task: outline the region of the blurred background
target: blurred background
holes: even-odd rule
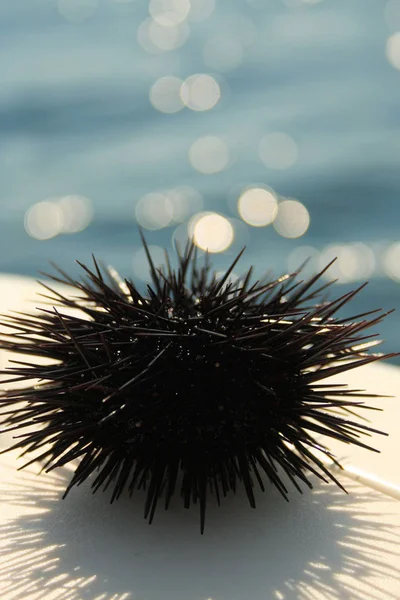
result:
[[[12,0],[0,0],[0,132],[0,246],[0,271],[34,276],[52,260],[75,275],[79,272],[73,260],[89,261],[92,253],[143,285],[150,277],[138,234],[138,223],[144,228],[156,262],[163,262],[163,250],[193,237],[200,250],[210,249],[216,270],[222,273],[242,246],[248,246],[236,276],[253,264],[259,277],[271,268],[276,275],[293,270],[308,257],[307,273],[314,272],[338,256],[326,277],[338,279],[330,294],[338,296],[367,280],[371,282],[342,314],[346,316],[377,308],[399,308],[400,287],[400,0]],[[388,351],[399,350],[400,314],[394,313],[378,329]]]

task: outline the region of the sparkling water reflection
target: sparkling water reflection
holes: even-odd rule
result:
[[[218,3],[213,0],[54,0],[32,0],[28,2],[3,2],[0,7],[0,25],[4,47],[0,59],[3,84],[0,94],[1,160],[0,270],[35,275],[51,259],[73,270],[73,259],[88,260],[92,251],[126,275],[148,280],[148,271],[141,253],[137,225],[142,225],[162,262],[161,247],[185,243],[191,235],[201,250],[213,252],[216,269],[223,273],[234,253],[247,244],[242,271],[252,262],[259,277],[271,266],[276,273],[294,269],[308,257],[307,272],[323,267],[335,254],[338,258],[327,277],[338,280],[340,292],[369,278],[372,283],[354,303],[355,313],[378,307],[398,307],[400,295],[399,163],[400,139],[399,105],[400,101],[400,12],[398,0],[253,0]],[[398,349],[399,317],[394,315],[380,327],[388,351]]]

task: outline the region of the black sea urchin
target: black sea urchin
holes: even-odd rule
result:
[[[77,467],[65,493],[92,475],[92,491],[112,486],[112,502],[125,490],[146,489],[145,516],[151,523],[159,499],[163,497],[167,508],[177,486],[187,507],[199,501],[202,532],[204,528],[207,494],[214,493],[219,504],[221,497],[243,484],[251,506],[255,507],[254,482],[262,489],[267,479],[287,498],[288,491],[280,474],[284,472],[298,490],[300,481],[310,487],[309,474],[339,483],[314,453],[314,449],[332,456],[315,436],[319,434],[371,449],[360,440],[360,434],[377,431],[353,419],[353,407],[363,405],[364,393],[321,381],[330,376],[383,357],[369,354],[364,329],[380,321],[384,315],[359,315],[351,319],[339,319],[333,316],[359,289],[329,303],[314,304],[328,284],[313,289],[326,269],[306,282],[296,281],[297,273],[266,282],[251,282],[252,270],[234,284],[229,278],[242,252],[221,279],[211,272],[207,260],[199,267],[194,244],[178,253],[179,267],[174,271],[166,252],[166,267],[157,269],[143,240],[152,273],[152,284],[143,296],[131,280],[122,281],[108,269],[100,268],[95,259],[93,271],[81,264],[86,276],[77,282],[61,271],[52,280],[72,285],[78,296],[68,296],[48,288],[58,308],[44,309],[33,316],[12,316],[6,323],[14,332],[0,343],[3,348],[22,354],[45,359],[44,364],[18,362],[8,372],[14,382],[39,380],[38,385],[7,392],[1,399],[7,431],[37,425],[18,437],[12,447],[36,454],[30,462],[43,461],[46,472],[77,459]]]

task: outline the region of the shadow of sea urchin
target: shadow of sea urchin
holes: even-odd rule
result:
[[[287,500],[288,491],[281,477],[283,471],[298,491],[302,482],[311,488],[310,473],[342,487],[313,451],[317,450],[334,458],[315,436],[322,435],[371,449],[360,440],[360,435],[377,431],[358,421],[353,409],[362,405],[367,394],[321,380],[386,356],[368,354],[370,336],[363,331],[386,316],[377,311],[349,319],[337,319],[336,312],[362,288],[329,302],[318,302],[322,291],[330,284],[316,285],[326,269],[306,282],[297,280],[298,272],[270,281],[252,283],[252,270],[234,284],[229,278],[242,252],[221,279],[211,272],[207,259],[200,266],[193,243],[178,255],[178,268],[173,270],[167,252],[165,268],[156,269],[144,240],[153,280],[143,296],[132,281],[120,279],[94,261],[93,271],[81,264],[86,276],[77,282],[61,271],[50,279],[73,286],[78,295],[67,296],[46,286],[58,308],[44,309],[34,315],[11,316],[6,323],[13,330],[0,344],[3,349],[47,360],[37,362],[18,362],[7,372],[10,382],[31,382],[30,387],[8,391],[1,398],[6,431],[30,428],[17,438],[13,447],[35,455],[30,462],[41,461],[47,471],[77,460],[76,469],[65,493],[91,476],[92,491],[112,486],[112,502],[125,490],[146,489],[145,516],[151,523],[160,497],[167,508],[177,487],[186,508],[198,501],[203,532],[208,493],[213,493],[218,501],[239,485],[244,487],[251,506],[255,507],[254,486],[262,488],[268,479]]]

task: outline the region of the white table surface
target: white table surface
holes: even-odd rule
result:
[[[65,501],[60,499],[71,472],[67,469],[39,476],[37,465],[17,472],[20,462],[14,452],[0,455],[0,600],[301,600],[400,599],[400,502],[368,487],[341,477],[350,494],[345,494],[333,485],[315,483],[315,489],[300,495],[293,491],[290,503],[285,503],[272,487],[258,497],[258,508],[252,511],[243,495],[229,496],[220,508],[211,505],[208,511],[205,535],[200,537],[198,510],[184,511],[178,499],[167,512],[159,510],[151,527],[142,517],[143,497],[125,498],[110,506],[108,494],[91,495],[87,485],[73,490]],[[400,391],[400,369],[382,363],[350,371],[339,380],[348,384],[396,397],[379,401],[386,410],[373,414],[375,426],[391,433],[388,438],[374,437],[374,445],[380,448],[381,454],[330,444],[342,460],[400,486]],[[0,311],[33,309],[41,301],[30,302],[38,288],[30,279],[0,275]],[[0,368],[4,368],[8,358],[5,352],[0,352]],[[0,448],[8,446],[9,436],[0,437]]]

